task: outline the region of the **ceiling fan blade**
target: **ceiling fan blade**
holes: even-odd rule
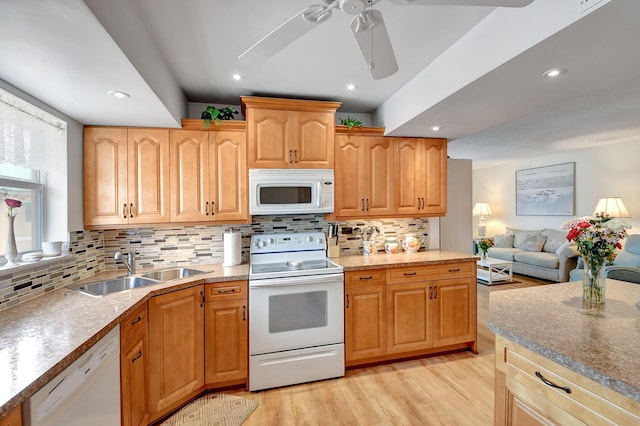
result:
[[[368,67],[374,79],[383,79],[393,74],[398,71],[398,67],[393,49],[390,40],[381,12],[374,10],[366,10],[354,18],[351,22],[351,28]]]
[[[534,1],[532,0],[390,0],[394,3],[400,5],[459,5],[478,6],[499,7],[523,7],[528,5]]]
[[[292,17],[265,36],[244,52],[238,58],[241,62],[251,64],[262,63],[283,49],[297,39],[331,17],[331,8],[323,5],[311,5]]]

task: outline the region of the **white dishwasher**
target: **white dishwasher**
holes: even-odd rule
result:
[[[57,376],[30,398],[27,410],[29,418],[24,425],[43,426],[87,426],[115,426],[121,424],[120,405],[120,336],[119,325],[118,325]]]

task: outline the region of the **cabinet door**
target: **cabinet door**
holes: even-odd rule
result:
[[[400,215],[414,214],[418,214],[422,205],[422,188],[424,180],[423,153],[423,148],[419,140],[413,139],[394,139],[394,183],[395,203],[396,213]]]
[[[320,168],[329,169],[334,168],[334,148],[335,126],[335,114],[332,112],[319,112],[312,111],[308,112],[293,112],[293,167],[302,168]]]
[[[204,384],[204,286],[201,285],[153,297],[148,302],[149,320],[149,405],[152,421],[175,408],[177,403],[181,403],[201,390]]]
[[[345,355],[347,364],[351,361],[381,356],[386,354],[387,323],[386,318],[386,289],[384,284],[370,287],[347,287],[345,298]]]
[[[247,182],[246,151],[246,135],[244,131],[220,131],[210,133],[209,138],[210,142],[209,147],[210,157],[209,161],[210,169],[210,185],[211,189],[210,206],[211,220],[220,221],[233,221],[248,220],[248,214],[247,201],[248,197]]]
[[[336,147],[336,155],[335,180],[336,185],[335,194],[335,217],[361,217],[364,213],[365,173],[365,154],[364,137],[357,135],[343,134],[336,135],[337,140]]]
[[[169,132],[165,129],[139,129],[128,129],[128,195],[129,223],[135,224],[142,223],[161,223],[170,221],[169,165]]]
[[[432,348],[432,333],[431,308],[432,286],[425,282],[387,285],[388,334],[388,353],[407,352]]]
[[[85,226],[100,225],[126,224],[128,220],[127,187],[127,130],[123,128],[91,127],[85,127],[84,132],[84,220]]]
[[[247,366],[248,354],[247,300],[232,300],[220,302],[206,303],[205,308],[206,335],[205,342],[205,359],[206,381],[207,385],[221,386],[234,384],[246,381],[248,372]]]
[[[447,210],[447,156],[446,141],[441,139],[426,139],[423,141],[424,151],[423,161],[425,172],[425,179],[422,196],[424,200],[422,207],[421,213],[432,215],[445,215]]]
[[[249,168],[289,168],[293,161],[292,130],[292,112],[283,110],[253,109],[247,109],[249,161]]]
[[[207,221],[209,211],[206,204],[209,200],[209,149],[208,132],[204,131],[178,130],[171,130],[170,135],[170,169],[171,191],[171,222]]]
[[[393,214],[394,210],[394,201],[393,197],[394,189],[393,181],[388,177],[393,175],[393,145],[391,139],[382,137],[365,137],[366,142],[365,163],[366,184],[365,203],[365,207],[367,215],[386,216]]]
[[[148,342],[146,331],[139,334],[129,343],[121,348],[121,383],[122,405],[122,424],[125,426],[134,426],[147,425],[149,418],[149,412],[147,403],[148,399]]]
[[[460,278],[440,281],[435,282],[433,294],[434,322],[433,343],[434,347],[476,341],[476,299],[475,295],[476,289],[475,281],[470,278]]]

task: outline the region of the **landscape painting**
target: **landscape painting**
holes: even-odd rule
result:
[[[550,215],[569,216],[574,215],[575,197],[575,162],[521,170],[516,171],[516,215]]]

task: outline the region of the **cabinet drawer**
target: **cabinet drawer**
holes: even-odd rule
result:
[[[476,266],[475,262],[465,262],[461,263],[440,264],[434,265],[413,267],[399,268],[392,268],[387,270],[387,283],[391,284],[396,283],[404,283],[414,281],[436,280],[463,277],[470,277],[475,275],[475,270]]]
[[[230,281],[214,283],[206,283],[205,286],[206,302],[243,299],[247,298],[247,290],[248,282],[245,280],[240,280],[238,281]]]
[[[345,273],[345,287],[355,287],[370,286],[382,284],[385,284],[385,270],[381,269],[371,269],[373,270],[354,271]]]
[[[131,314],[121,321],[120,331],[121,335],[120,339],[122,347],[140,330],[146,330],[148,320],[147,309],[147,304],[145,303]]]
[[[586,424],[640,424],[640,404],[583,376],[577,374],[545,358],[539,356],[521,347],[507,343],[503,345],[504,339],[497,339],[497,348],[502,349],[498,353],[504,355],[496,360],[496,367],[505,373],[507,380],[507,386],[514,381],[520,383],[532,392],[548,401]],[[544,380],[558,386],[562,388],[550,386]]]

